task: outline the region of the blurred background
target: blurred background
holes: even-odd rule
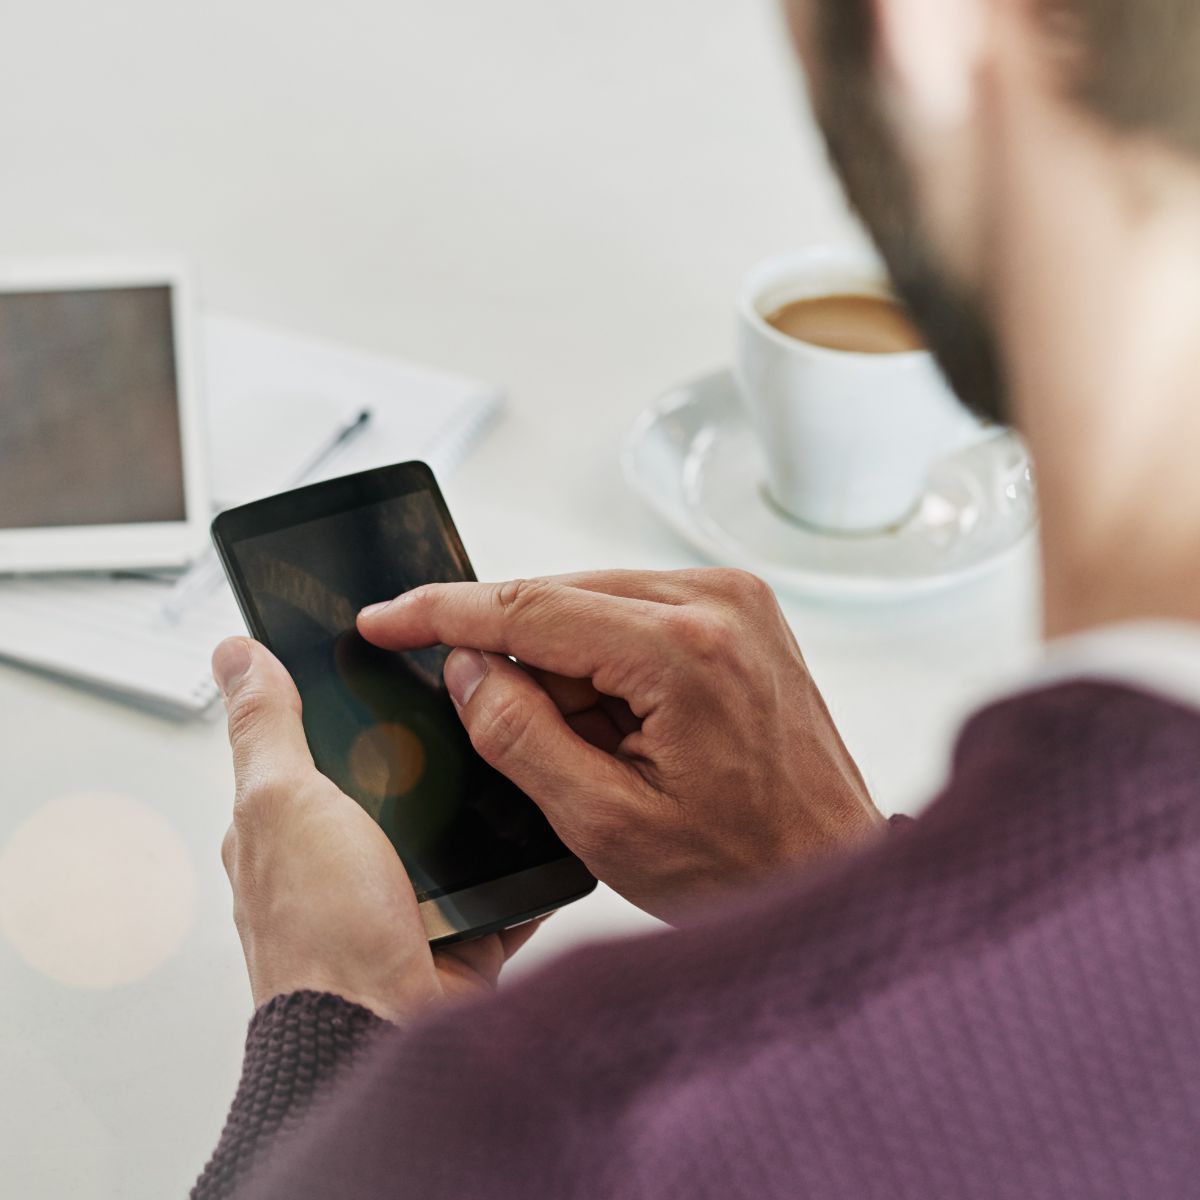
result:
[[[701,561],[631,495],[620,476],[619,448],[636,415],[670,386],[729,361],[734,297],[743,274],[763,256],[812,243],[857,243],[860,237],[825,164],[774,0],[454,0],[343,0],[338,5],[274,1],[42,0],[9,10],[0,49],[0,257],[181,254],[196,267],[203,307],[490,380],[507,390],[507,412],[447,483],[447,495],[481,578],[537,574],[595,566],[680,567]],[[185,1194],[214,1144],[235,1086],[250,1003],[218,851],[232,799],[226,745],[219,721],[174,723],[11,666],[0,668],[0,1195],[140,1200]],[[872,609],[785,601],[818,680],[885,809],[915,809],[937,786],[953,730],[964,710],[1030,651],[1035,580],[1027,558],[985,581],[940,597]],[[522,971],[583,938],[647,927],[646,919],[606,892],[553,920],[523,955]],[[108,922],[98,942],[73,941],[71,904],[87,904]],[[73,831],[71,856],[55,852],[62,829]]]
[[[18,254],[145,250],[183,251],[198,265],[207,304],[504,381],[518,396],[543,387],[551,366],[559,371],[564,427],[579,408],[619,405],[633,380],[650,392],[725,355],[733,290],[750,262],[810,237],[853,236],[807,120],[778,15],[771,0],[735,6],[712,0],[459,2],[236,3],[168,4],[122,0],[103,6],[50,0],[12,18],[0,53],[4,184],[0,205],[0,251]],[[546,452],[556,446],[557,423],[544,431]]]

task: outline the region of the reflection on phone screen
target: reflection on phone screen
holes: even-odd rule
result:
[[[423,490],[234,541],[229,547],[254,603],[266,642],[293,675],[302,699],[305,731],[317,766],[378,822],[402,857],[421,901],[566,857],[567,852],[535,805],[474,752],[441,679],[446,646],[395,654],[372,646],[357,633],[354,619],[361,608],[428,582],[454,582],[469,577],[469,568],[433,494]]]

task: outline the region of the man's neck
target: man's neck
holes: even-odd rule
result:
[[[999,321],[1016,416],[1036,463],[1042,516],[1045,631],[1050,637],[1125,619],[1170,617],[1200,622],[1200,166],[1157,146],[1125,143],[1068,109],[1048,116],[1013,100],[999,120],[1005,145],[993,195],[991,296]]]

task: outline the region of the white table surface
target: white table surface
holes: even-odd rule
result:
[[[180,250],[196,261],[210,306],[500,381],[511,390],[509,414],[448,484],[449,500],[483,578],[602,566],[677,567],[698,561],[624,490],[617,446],[641,407],[674,382],[728,360],[732,297],[741,275],[757,258],[802,244],[856,238],[806,117],[773,4],[706,0],[454,0],[344,0],[335,6],[256,0],[166,6],[157,0],[44,0],[11,13],[0,46],[0,255]],[[218,850],[230,806],[230,768],[219,724],[177,725],[9,666],[0,670],[0,1015],[0,1196],[141,1200],[184,1194],[213,1145],[236,1081],[249,999]],[[1034,642],[1035,570],[1028,554],[986,581],[934,599],[871,607],[785,603],[815,673],[883,808],[914,811],[937,787],[956,726],[971,705],[1029,657]],[[643,927],[648,920],[605,891],[553,920],[523,955],[526,968],[585,938]]]

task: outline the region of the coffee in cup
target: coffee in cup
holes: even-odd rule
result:
[[[835,249],[816,249],[763,263],[750,274],[739,302],[735,375],[765,456],[767,494],[777,508],[800,522],[831,533],[866,533],[896,527],[910,515],[921,498],[929,471],[935,462],[990,434],[956,399],[911,321],[894,296],[877,261],[863,252]]]
[[[922,336],[901,306],[893,300],[874,295],[852,293],[804,298],[791,301],[765,316],[766,323],[793,339],[829,349],[853,353],[888,354],[925,349]]]

